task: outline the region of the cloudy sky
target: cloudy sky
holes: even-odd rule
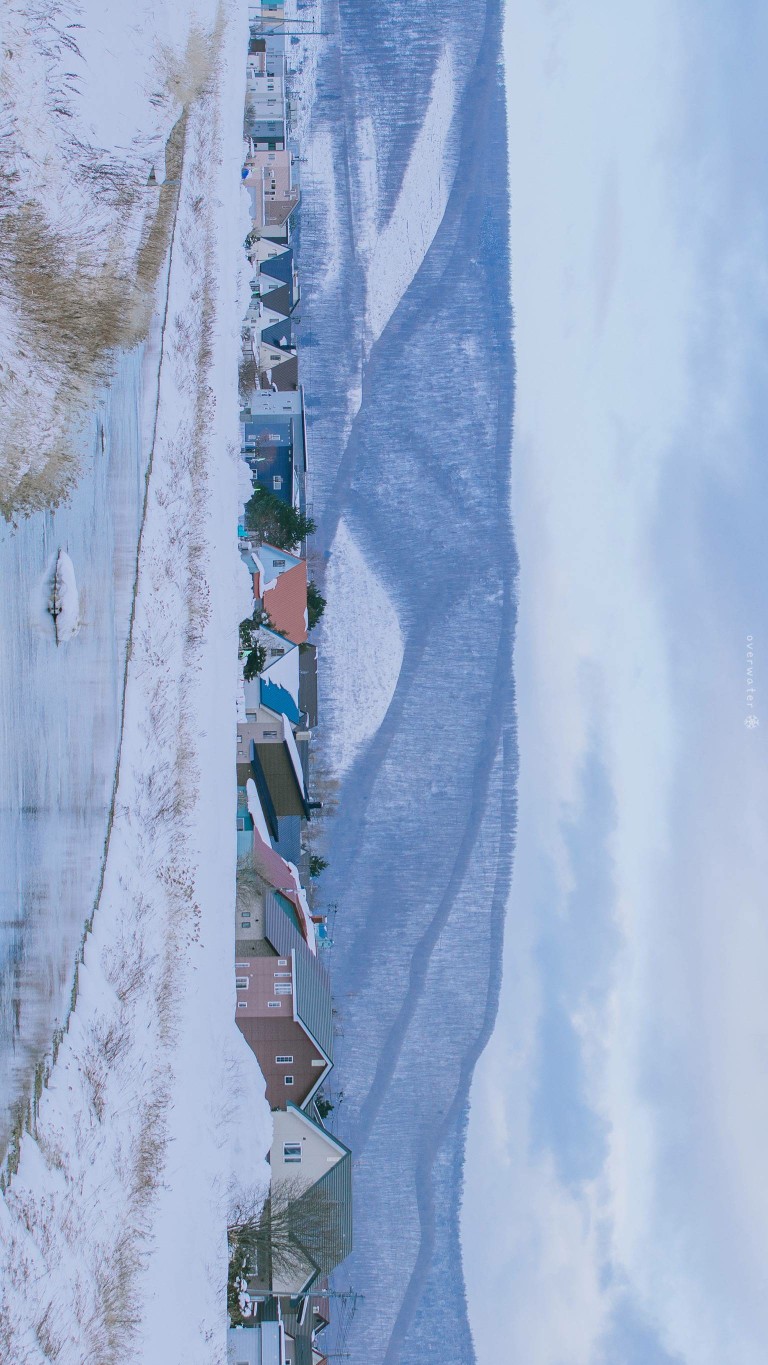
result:
[[[505,52],[511,139],[512,280],[518,366],[513,511],[522,565],[516,662],[521,756],[518,846],[498,1025],[473,1089],[463,1229],[470,1312],[481,1365],[765,1365],[768,1347],[768,838],[768,620],[764,545],[768,497],[768,8],[760,0],[681,4],[668,0],[508,0]]]

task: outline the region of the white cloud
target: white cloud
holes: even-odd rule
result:
[[[721,208],[726,282],[713,283],[705,233],[685,199],[681,91],[703,95],[682,65],[692,57],[665,6],[559,5],[509,0],[506,55],[511,131],[513,293],[518,364],[513,506],[521,565],[521,604],[516,662],[521,752],[518,857],[509,917],[499,1024],[473,1088],[463,1232],[471,1319],[482,1365],[499,1357],[498,1294],[511,1302],[509,1356],[539,1365],[596,1364],[605,1327],[626,1291],[657,1326],[666,1347],[694,1365],[761,1365],[768,1326],[761,1288],[768,1191],[763,1172],[768,1123],[763,1077],[768,1040],[768,937],[760,913],[768,869],[761,823],[768,787],[761,733],[743,730],[743,635],[761,624],[740,616],[749,600],[749,556],[740,557],[739,511],[746,527],[759,455],[746,411],[750,385],[744,369],[759,340],[756,317],[743,316],[757,232]],[[610,1125],[610,1156],[598,1182],[569,1190],[558,1182],[555,1162],[531,1145],[531,1118],[540,1061],[537,1026],[551,984],[537,954],[542,868],[550,869],[553,916],[564,913],[576,874],[563,828],[564,812],[579,804],[585,753],[596,740],[615,800],[616,818],[609,845],[623,945],[615,959],[612,992],[579,1018],[587,1100]],[[711,313],[725,301],[723,335],[709,331]],[[761,300],[764,271],[756,261],[752,288]]]

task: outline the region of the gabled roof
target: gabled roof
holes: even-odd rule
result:
[[[287,569],[291,569],[301,562],[298,555],[289,553],[289,550],[279,550],[273,545],[259,545],[258,550],[245,551],[240,549],[240,555],[246,563],[247,568],[254,580],[254,597],[261,598],[268,584],[273,582]],[[270,631],[270,635],[274,635],[274,631]]]
[[[291,284],[293,277],[293,253],[292,248],[288,248],[278,256],[274,256],[261,261],[260,267],[261,273],[273,279],[281,281],[287,285]]]
[[[280,256],[288,252],[292,252],[292,248],[269,239],[259,239],[252,246],[249,252],[249,257],[254,264],[264,262],[268,259],[276,260]]]
[[[306,562],[302,561],[296,566],[282,573],[273,586],[266,591],[263,599],[264,607],[276,629],[294,643],[299,644],[306,642],[308,621],[307,612],[307,577]]]
[[[281,285],[262,296],[265,304],[272,312],[286,317],[290,314],[292,306],[291,291],[288,285]]]
[[[265,583],[271,582],[287,569],[301,562],[300,557],[295,555],[288,551],[265,542],[258,547],[258,556],[262,564]]]
[[[294,948],[294,1017],[300,1022],[318,1045],[330,1064],[333,1059],[333,1020],[330,981],[316,954],[311,954],[303,941]]]
[[[265,904],[265,935],[280,956],[289,956],[291,949],[300,940],[312,955],[316,953],[314,928],[304,889],[301,885],[296,865],[286,861],[266,842],[257,825],[254,832],[252,860],[254,868],[273,891],[268,893]],[[274,891],[275,899],[269,900]]]
[[[253,859],[254,868],[265,881],[274,889],[284,891],[288,890],[292,891],[296,890],[298,884],[298,874],[295,868],[284,860],[263,838],[256,830],[257,837],[254,838]]]
[[[308,821],[311,817],[298,751],[293,755],[286,741],[268,741],[258,744],[251,740],[251,771],[272,836],[277,841],[279,837],[279,830],[276,824],[277,818],[291,816],[302,816]],[[273,823],[272,812],[276,818]]]
[[[299,949],[305,942],[296,905],[289,897],[289,889],[283,891],[268,891],[265,900],[264,936],[280,958],[289,958],[294,948]]]
[[[352,1155],[350,1149],[327,1131],[315,1123],[293,1103],[289,1101],[287,1108],[295,1112],[313,1129],[322,1134],[324,1140],[340,1154],[340,1159],[316,1182],[292,1203],[290,1210],[290,1231],[293,1239],[316,1268],[311,1284],[321,1275],[331,1273],[352,1251]]]
[[[310,928],[311,924],[302,919],[295,899],[289,900],[290,892],[268,892],[265,901],[264,934],[280,958],[294,956],[294,1017],[317,1044],[330,1065],[333,1059],[333,1018],[330,980],[316,953],[311,950],[300,927]]]
[[[297,206],[300,200],[300,192],[297,186],[290,189],[290,196],[284,199],[268,198],[265,204],[265,218],[267,226],[279,227],[286,223]]]
[[[275,386],[279,392],[294,391],[298,388],[299,373],[298,368],[298,357],[293,355],[284,361],[271,367],[269,383]]]
[[[293,346],[293,338],[291,322],[289,318],[283,318],[279,317],[261,330],[261,337],[264,342],[287,351],[291,350]]]
[[[300,661],[298,654],[297,647],[291,642],[262,626],[263,634],[269,642],[270,637],[286,645],[285,652],[280,656],[275,656],[263,671],[261,676],[279,685],[289,692],[298,706],[298,691],[300,675]],[[268,650],[273,647],[270,643],[266,643]],[[246,692],[246,701],[250,698]]]
[[[298,725],[301,721],[301,714],[291,694],[283,687],[262,676],[260,680],[260,696],[262,705],[277,714],[284,715],[291,724]]]

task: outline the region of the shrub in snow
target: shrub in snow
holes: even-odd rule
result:
[[[58,553],[51,576],[48,595],[47,609],[53,619],[57,644],[61,644],[73,638],[80,628],[80,604],[73,564],[68,554],[63,550]]]
[[[243,673],[244,681],[249,681],[257,677],[264,669],[266,662],[266,650],[264,646],[260,644],[256,644],[254,648],[250,650],[245,662]]]

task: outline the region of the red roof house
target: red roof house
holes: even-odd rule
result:
[[[272,585],[266,585],[263,597],[263,605],[275,629],[295,644],[306,643],[308,626],[307,603],[307,570],[305,561],[301,561],[293,567],[281,573]]]

